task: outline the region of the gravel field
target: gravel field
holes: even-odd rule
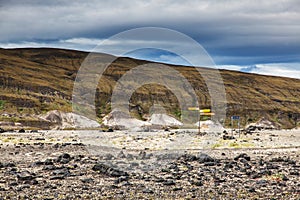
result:
[[[88,131],[45,131],[20,133],[14,132],[8,132],[0,134],[0,172],[1,176],[0,185],[0,199],[285,199],[300,199],[300,183],[299,179],[300,159],[300,131],[265,131],[248,135],[234,135],[235,139],[225,141],[220,133],[198,135],[196,130],[171,130],[169,131],[143,132],[132,132],[120,131],[110,132]]]

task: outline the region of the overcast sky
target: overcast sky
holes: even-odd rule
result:
[[[76,49],[90,51],[102,41],[116,34],[130,29],[149,26],[167,28],[178,31],[194,39],[205,48],[218,67],[256,73],[279,75],[300,78],[300,0],[248,0],[236,1],[226,0],[222,1],[214,0],[205,0],[201,1],[191,0],[182,1],[176,0],[135,0],[125,1],[117,0],[113,1],[89,0],[0,0],[0,47],[5,48],[28,47],[55,47]],[[171,53],[140,51],[128,55],[140,58],[182,64],[186,63]],[[108,49],[109,45],[104,47]]]

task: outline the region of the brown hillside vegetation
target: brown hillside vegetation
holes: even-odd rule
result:
[[[73,84],[78,70],[88,53],[79,51],[47,48],[37,48],[35,49],[0,49],[0,110],[1,116],[0,121],[16,121],[34,126],[38,126],[38,121],[36,115],[52,110],[72,111],[71,96],[73,89]],[[296,116],[300,114],[300,80],[288,78],[258,75],[225,70],[220,70],[226,90],[227,106],[227,117],[226,124],[229,125],[229,117],[232,115],[240,115],[242,120],[243,125],[257,120],[264,117],[276,123],[283,128],[291,128],[297,126],[297,120]],[[130,107],[132,114],[141,119],[149,110],[153,103],[158,103],[162,105],[168,113],[176,117],[180,116],[180,111],[179,104],[174,94],[164,86],[152,84],[144,86],[135,91],[131,98]],[[99,83],[96,97],[97,113],[99,118],[110,111],[110,97],[117,81],[129,70],[139,65],[148,63],[150,62],[122,57],[115,60],[105,72]],[[190,83],[194,89],[198,98],[201,107],[210,107],[210,98],[207,87],[204,81],[195,68],[189,67],[169,65],[180,72]],[[102,54],[104,57],[109,55]]]

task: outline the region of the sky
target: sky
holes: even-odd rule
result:
[[[0,0],[0,48],[38,47],[55,47],[91,51],[102,42],[121,32],[136,28],[147,27],[159,27],[174,30],[186,35],[199,43],[213,60],[218,68],[235,70],[254,73],[300,78],[300,0],[243,0],[239,1],[233,0],[188,0],[184,1],[176,0],[134,0],[128,1],[114,0],[110,1],[98,0]],[[187,64],[185,59],[173,52],[149,49],[127,53],[126,55],[131,57],[178,64]],[[113,41],[98,49],[105,51],[137,44],[159,42],[163,43],[166,41],[143,41],[132,38],[127,41]],[[174,45],[180,48],[184,44],[180,41],[174,41],[165,45]],[[190,54],[194,54],[192,48]]]

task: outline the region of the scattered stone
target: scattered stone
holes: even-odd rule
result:
[[[279,169],[279,166],[277,165],[273,165],[275,164],[268,163],[266,167],[268,169]]]
[[[298,171],[294,170],[291,170],[290,172],[290,176],[291,175],[299,176],[300,175]],[[1,168],[1,167],[0,166],[0,168]]]
[[[183,187],[175,187],[174,186],[173,191],[179,191],[183,190]]]
[[[61,168],[63,169],[57,169],[52,172],[53,175],[55,176],[60,175],[64,177],[70,176],[70,172],[69,169],[65,168]]]
[[[139,156],[138,155],[139,159],[143,159],[142,160],[147,158],[147,155],[145,151],[140,151]]]
[[[90,178],[84,178],[79,180],[81,180],[81,182],[86,183],[93,183],[94,181],[94,179]]]
[[[129,177],[127,176],[121,176],[117,178],[114,183],[117,184],[123,182],[128,181]]]
[[[164,179],[160,177],[160,178],[155,179],[155,182],[160,183],[164,182],[165,180]]]
[[[20,128],[19,133],[25,133],[26,132],[25,129],[21,129]]]
[[[242,158],[243,158],[248,161],[250,161],[251,157],[250,159],[250,155],[249,157],[246,153],[242,153],[240,154],[233,159],[236,160],[236,161]]]
[[[110,128],[106,131],[109,132],[113,132],[115,131],[111,128]]]
[[[269,161],[272,162],[283,162],[286,160],[284,158],[280,157],[277,157],[273,158]]]
[[[0,133],[5,133],[6,131],[4,129],[0,128]]]
[[[40,161],[37,161],[31,164],[32,167],[44,165],[44,162]]]
[[[214,162],[206,162],[205,161],[204,166],[213,166],[217,164]]]
[[[103,159],[106,160],[112,160],[116,158],[111,154],[109,153],[105,155]]]
[[[39,138],[35,138],[35,140],[40,141],[44,141],[46,139],[42,137],[37,137]]]
[[[170,179],[166,180],[163,182],[164,185],[169,186],[175,185],[176,183],[174,180]]]
[[[154,193],[152,189],[148,188],[145,188],[145,190],[144,188],[142,192],[148,194],[153,194]]]
[[[127,176],[129,176],[127,172],[124,172],[120,170],[112,168],[102,163],[98,163],[93,166],[92,170],[97,171],[98,171],[103,174],[114,177]]]
[[[60,155],[57,159],[56,161],[62,164],[66,164],[70,162],[72,160],[71,156],[67,153],[63,153],[65,154]]]
[[[242,158],[239,160],[240,162],[246,164],[244,163],[248,163],[248,160],[244,159],[246,158]]]
[[[55,170],[58,168],[56,166],[52,164],[53,165],[46,165],[43,167],[43,171],[44,170],[48,171]]]
[[[200,155],[198,157],[198,161],[201,163],[211,162],[215,162],[215,159],[204,153],[200,153]]]
[[[35,179],[35,174],[31,173],[28,171],[24,171],[17,173],[17,176],[18,180],[23,181],[29,181]]]
[[[263,179],[261,180],[256,181],[256,184],[261,185],[265,185],[269,182],[268,181]]]
[[[192,181],[191,183],[196,186],[200,186],[198,187],[203,186],[203,183],[199,180],[194,180],[196,181]]]
[[[288,181],[289,180],[284,174],[282,177],[283,182],[284,181]]]
[[[44,165],[53,165],[54,164],[52,159],[47,159],[44,161]]]
[[[61,175],[57,175],[59,176],[52,176],[51,175],[50,180],[61,180],[65,179],[65,176]]]
[[[234,136],[224,135],[223,134],[223,138],[222,136],[223,140],[234,140],[236,138]]]
[[[184,155],[179,158],[182,158],[184,161],[189,162],[196,161],[198,158],[194,155],[188,154],[184,154]]]
[[[18,185],[16,188],[17,191],[22,191],[26,189],[29,189],[30,187],[30,185],[29,184],[26,184],[22,185]]]
[[[118,158],[126,158],[126,156],[123,151],[120,151],[119,155],[118,153]]]
[[[15,167],[16,167],[15,163],[9,162],[7,163],[2,163],[4,169],[5,168],[12,167],[10,168]]]

